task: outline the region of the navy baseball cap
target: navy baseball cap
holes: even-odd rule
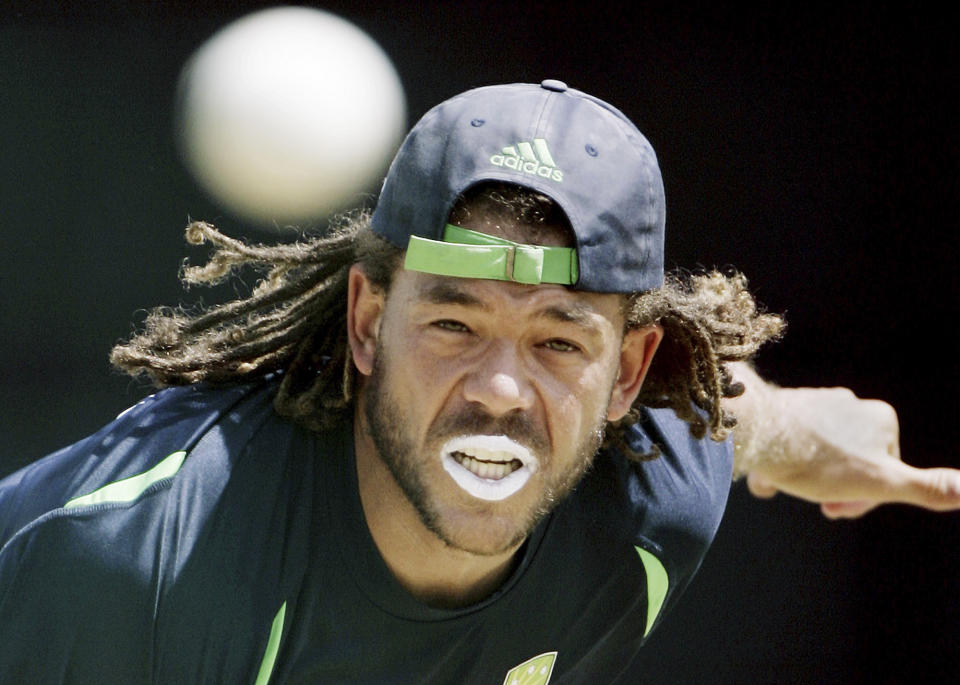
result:
[[[639,292],[662,286],[665,204],[662,178],[652,146],[627,117],[611,105],[552,79],[538,84],[512,84],[475,88],[440,104],[425,114],[409,133],[391,165],[372,218],[372,230],[407,252],[405,268],[454,276],[492,278],[529,283],[562,283],[579,290],[613,293]],[[549,248],[520,244],[447,225],[449,214],[458,197],[473,185],[491,181],[518,184],[548,196],[564,211],[574,231],[574,248]]]

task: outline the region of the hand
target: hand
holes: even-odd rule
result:
[[[755,459],[747,472],[748,488],[757,497],[769,497],[781,492],[820,504],[822,512],[830,518],[857,517],[884,503],[905,503],[939,511],[960,509],[960,470],[947,468],[919,469],[903,463],[900,458],[899,429],[896,411],[884,401],[858,399],[850,390],[842,388],[777,388],[765,386],[767,407],[777,410],[777,419],[767,427],[774,428],[767,444],[768,458]]]

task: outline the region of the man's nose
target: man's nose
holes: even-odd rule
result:
[[[513,344],[505,342],[493,344],[485,353],[468,375],[464,384],[464,395],[466,400],[482,404],[490,415],[499,416],[507,414],[515,410],[528,410],[534,405],[534,391],[518,353]]]

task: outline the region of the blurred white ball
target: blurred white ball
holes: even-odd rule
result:
[[[320,218],[359,201],[382,175],[406,128],[405,96],[398,76],[389,58],[369,36],[348,21],[323,11],[301,7],[279,7],[256,12],[227,25],[200,47],[183,69],[178,104],[179,137],[186,163],[202,186],[229,210],[248,219],[265,223],[294,222]]]

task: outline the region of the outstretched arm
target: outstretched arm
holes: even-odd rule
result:
[[[742,397],[726,400],[725,408],[737,416],[739,425],[734,429],[735,475],[746,476],[749,489],[757,497],[770,497],[780,492],[820,504],[823,514],[832,518],[860,516],[879,505],[887,503],[906,503],[938,511],[960,509],[960,470],[948,468],[919,469],[903,463],[900,458],[898,419],[895,410],[884,401],[859,399],[846,388],[781,388],[765,382],[748,364],[734,363],[729,367],[735,379],[747,387]]]

